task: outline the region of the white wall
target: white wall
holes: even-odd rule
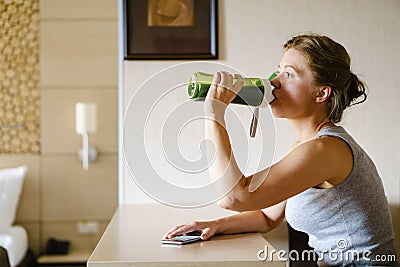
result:
[[[400,84],[399,73],[400,51],[400,1],[394,0],[377,1],[373,0],[333,0],[329,1],[303,0],[292,1],[288,0],[275,1],[271,0],[219,0],[219,62],[232,66],[247,74],[267,76],[277,65],[282,55],[281,45],[292,35],[310,31],[328,35],[345,46],[352,57],[352,69],[365,80],[369,88],[368,102],[349,109],[344,118],[343,125],[359,142],[375,161],[383,180],[385,189],[390,203],[395,206],[400,205],[400,166],[400,120],[399,116]],[[165,68],[182,61],[125,61],[123,74],[124,78],[123,92],[125,109],[135,91],[147,78]],[[120,191],[122,203],[151,202],[138,188],[126,172],[123,178],[121,176],[123,187]],[[286,121],[277,120],[276,125],[277,159],[285,154],[295,137]],[[399,213],[397,207],[393,215],[399,222]]]

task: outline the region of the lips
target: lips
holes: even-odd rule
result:
[[[271,105],[274,101],[275,103],[275,101],[277,98],[274,92],[275,92],[276,89],[273,89],[272,94],[274,98],[273,99],[270,103],[269,101],[269,105]]]

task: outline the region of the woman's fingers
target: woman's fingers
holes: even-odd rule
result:
[[[223,71],[215,73],[210,90],[209,95],[210,99],[214,99],[219,101],[227,105],[232,101],[243,86],[243,80],[242,76],[238,74],[232,75],[231,73]],[[234,84],[234,77],[237,80]]]
[[[234,90],[236,94],[240,91],[243,86],[244,82],[243,77],[239,74],[235,74],[234,77],[236,80],[236,81],[233,86]]]
[[[236,95],[239,92],[243,85],[243,79],[241,75],[240,74],[236,74],[232,75],[231,73],[225,72],[221,72],[221,80],[220,84],[221,84],[223,88],[228,90]],[[236,79],[235,83],[234,80],[234,79]]]
[[[174,232],[181,227],[185,226],[183,225],[180,225],[176,226],[170,229],[163,237],[163,239],[166,239],[168,236],[169,235]]]
[[[198,232],[202,233],[200,235],[202,240],[206,240],[213,236],[215,234],[215,230],[213,226],[214,224],[211,222],[194,222],[184,225],[180,225],[173,228],[166,234],[164,235],[163,239],[170,239],[176,236],[183,235],[193,232]]]
[[[203,240],[206,240],[213,236],[214,234],[211,229],[210,227],[205,227],[207,228],[203,229],[201,236],[202,241]]]
[[[221,78],[220,85],[221,85],[223,89],[228,89],[229,91],[231,86],[232,88],[233,83],[233,75],[227,72],[223,71],[221,73]]]
[[[221,80],[218,88],[221,92],[221,95],[227,97],[228,99],[232,98],[230,97],[236,93],[233,90],[233,75],[227,72],[223,72],[225,71],[221,72]]]
[[[216,72],[214,75],[212,82],[212,83],[209,90],[211,92],[209,93],[216,92],[218,89],[218,87],[221,81],[221,74],[220,72]]]
[[[172,238],[176,236],[185,234],[189,232],[192,232],[198,230],[195,223],[191,223],[184,225],[175,227],[172,231],[168,232],[165,236],[165,238]]]

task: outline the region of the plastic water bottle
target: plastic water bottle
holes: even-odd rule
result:
[[[233,99],[232,103],[252,106],[256,107],[261,105],[263,102],[265,96],[267,103],[271,102],[273,100],[273,96],[271,91],[271,87],[270,80],[277,76],[275,72],[267,79],[257,78],[243,78],[244,83],[242,89],[238,92],[237,96]],[[201,72],[196,72],[189,78],[188,93],[190,98],[196,101],[204,101],[204,100],[211,85],[214,75],[212,74]],[[234,83],[236,80],[234,78]]]
[[[243,86],[236,96],[232,101],[232,103],[253,106],[253,115],[250,127],[250,136],[255,138],[258,123],[259,109],[260,106],[268,106],[262,103],[270,103],[274,98],[272,91],[273,86],[271,85],[270,81],[278,75],[274,71],[267,79],[257,78],[243,78],[244,81]],[[188,93],[190,98],[196,101],[204,101],[213,79],[215,75],[202,72],[196,72],[189,78]]]

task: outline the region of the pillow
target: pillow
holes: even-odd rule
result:
[[[27,166],[24,165],[19,167],[13,168],[4,169],[0,170],[0,231],[7,229],[12,225],[15,220],[16,213],[25,175],[27,171]]]

